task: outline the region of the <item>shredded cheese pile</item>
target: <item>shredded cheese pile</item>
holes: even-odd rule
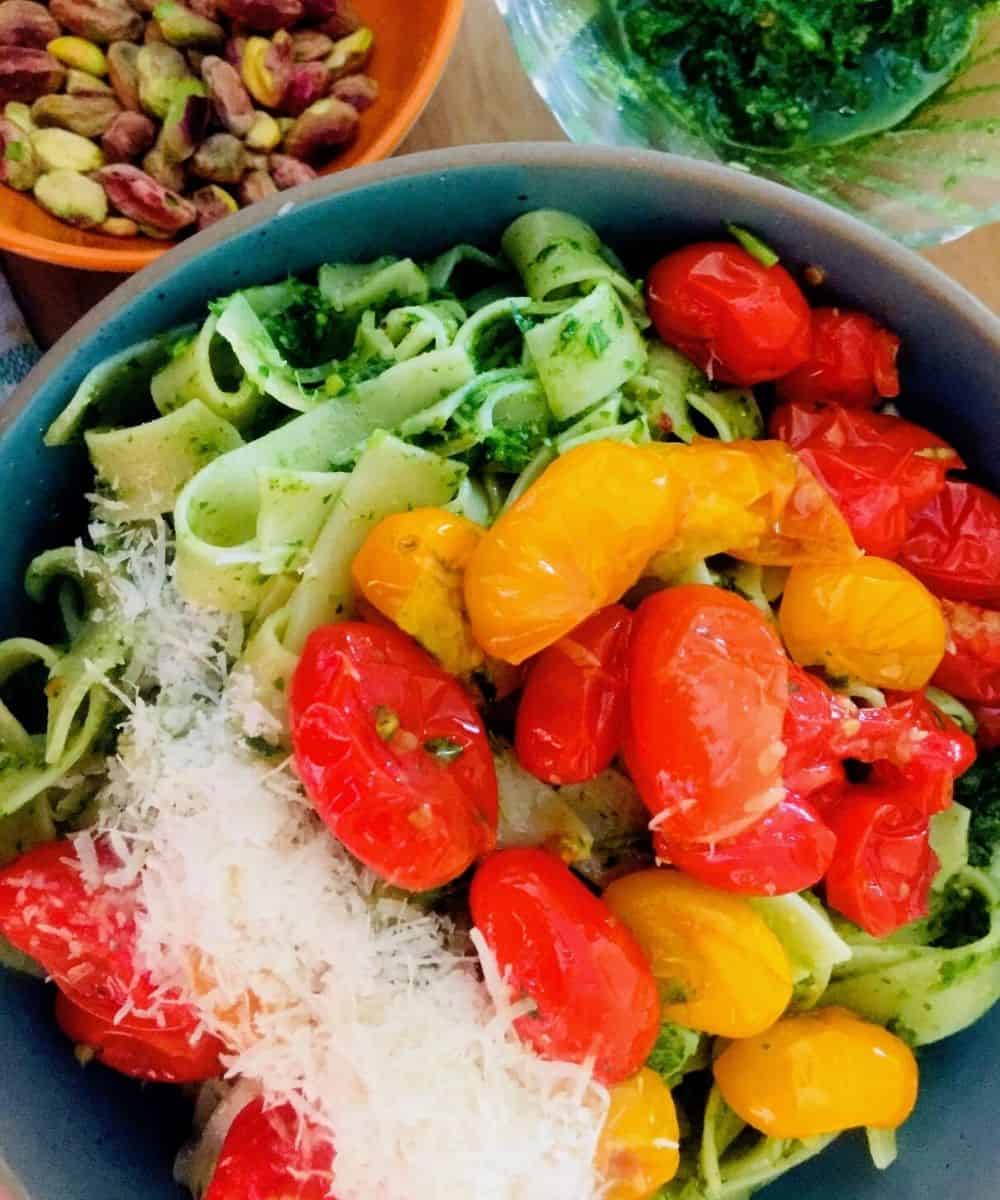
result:
[[[95,833],[109,837],[124,862],[113,882],[141,889],[140,950],[143,962],[161,982],[189,988],[206,1027],[234,1048],[225,1061],[229,1075],[254,1080],[276,1102],[289,1101],[331,1133],[337,1151],[333,1193],[340,1200],[515,1200],[587,1199],[600,1193],[591,1165],[608,1098],[583,1067],[541,1061],[517,1039],[511,1024],[519,1013],[476,931],[471,935],[483,959],[484,983],[468,936],[443,917],[383,896],[316,818],[287,762],[276,767],[250,750],[244,732],[267,723],[243,675],[225,678],[230,624],[182,604],[169,580],[160,533],[130,546],[126,590],[133,618],[162,633],[158,644],[144,649],[144,670],[160,670],[168,687],[131,702]]]

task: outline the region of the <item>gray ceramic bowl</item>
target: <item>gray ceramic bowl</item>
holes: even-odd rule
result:
[[[631,262],[641,265],[668,246],[719,233],[728,220],[754,229],[793,264],[819,264],[827,270],[831,294],[884,320],[903,336],[904,409],[948,437],[988,483],[1000,489],[1000,323],[970,296],[920,259],[861,224],[798,194],[724,168],[651,153],[585,149],[560,144],[463,149],[405,158],[329,178],[259,205],[192,239],[126,283],[97,307],[50,351],[0,413],[0,476],[7,499],[0,529],[0,637],[22,631],[31,622],[20,581],[31,553],[81,532],[83,460],[75,450],[45,450],[40,435],[88,369],[109,354],[198,313],[208,299],[232,289],[302,271],[328,259],[367,259],[389,251],[424,257],[460,240],[494,245],[503,226],[524,210],[545,206],[571,209],[593,225]],[[82,1074],[51,1020],[51,997],[41,983],[0,973],[0,1150],[32,1200],[181,1200],[169,1177],[172,1154],[185,1133],[186,1106],[176,1090],[134,1085],[94,1066]],[[1000,1188],[1000,1149],[995,1116],[1000,1110],[1000,1007],[975,1028],[923,1054],[923,1089],[917,1112],[901,1134],[901,1161],[883,1176],[872,1171],[860,1137],[850,1137],[772,1189],[772,1200],[828,1200],[848,1194],[853,1200],[996,1199]]]

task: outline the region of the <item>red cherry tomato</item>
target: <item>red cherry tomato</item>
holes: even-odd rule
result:
[[[263,1098],[257,1098],[246,1105],[236,1116],[224,1140],[217,1164],[203,1200],[334,1200],[330,1190],[335,1153],[333,1144],[315,1125],[300,1121],[290,1103],[265,1110]]]
[[[898,557],[898,562],[919,578],[935,595],[956,600],[964,600],[990,607],[1000,607],[1000,499],[984,489],[970,483],[950,481],[936,498],[914,515],[906,541]]]
[[[613,605],[598,612],[538,656],[530,668],[517,713],[515,745],[520,764],[538,778],[554,785],[587,781],[606,768],[622,746],[627,698],[628,645],[632,620],[631,613],[621,605]]]
[[[944,658],[933,678],[933,684],[964,700],[988,704],[1000,703],[1000,613],[987,610],[974,605],[945,599],[940,603],[948,626],[948,639]]]
[[[292,680],[288,705],[297,771],[318,814],[352,853],[387,882],[414,891],[430,889],[454,879],[494,846],[497,820],[497,785],[490,749],[481,719],[458,682],[401,631],[356,622],[347,622],[318,629],[310,635]]]
[[[518,1033],[542,1058],[578,1062],[595,1055],[595,1077],[609,1086],[629,1077],[641,1068],[659,1035],[661,1002],[651,969],[634,937],[558,858],[538,849],[511,849],[494,853],[480,866],[472,882],[469,901],[472,917],[517,997],[531,997],[537,1010],[515,1022]]]
[[[871,935],[879,938],[927,914],[929,889],[939,864],[929,844],[929,817],[907,806],[908,789],[883,782],[848,786],[839,798],[825,807],[824,818],[836,836],[836,850],[826,876],[826,902]]]
[[[972,704],[970,708],[977,722],[976,745],[981,750],[990,750],[1000,747],[1000,705],[984,705]]]
[[[630,772],[663,837],[673,842],[715,842],[736,836],[759,820],[783,799],[781,738],[788,698],[788,662],[779,640],[763,615],[747,601],[720,588],[685,584],[647,597],[635,614],[630,651],[630,721],[626,752]]]
[[[197,1036],[182,1030],[158,1028],[155,1021],[147,1021],[138,1029],[134,1020],[115,1023],[87,1011],[62,992],[57,992],[55,1011],[56,1021],[64,1033],[75,1043],[92,1048],[98,1061],[122,1074],[149,1082],[182,1083],[199,1082],[222,1075],[220,1054],[225,1048],[217,1038],[207,1035]]]
[[[790,664],[788,680],[788,703],[783,726],[782,739],[786,747],[783,771],[783,781],[791,796],[807,797],[824,789],[844,783],[843,755],[837,752],[833,742],[843,723],[856,717],[856,707],[845,698],[836,694],[820,679],[796,664]]]
[[[771,420],[771,434],[790,445],[834,499],[848,523],[858,545],[874,556],[895,559],[906,539],[912,515],[930,503],[945,487],[948,472],[964,467],[957,453],[936,435],[898,417],[842,407],[794,403],[777,408]]]
[[[883,399],[899,396],[900,389],[896,363],[901,340],[864,313],[830,308],[816,308],[812,315],[812,351],[808,360],[776,383],[777,396],[783,401],[835,403],[852,408],[872,408]]]
[[[85,884],[74,844],[65,840],[38,845],[0,871],[0,932],[19,950],[39,963],[72,1003],[96,1023],[115,1026],[117,1038],[149,1043],[151,1060],[169,1044],[168,1050],[204,1067],[203,1079],[218,1074],[219,1041],[199,1036],[201,1021],[196,1009],[175,989],[162,990],[149,973],[136,965],[136,929],[137,899],[135,893],[100,883],[92,890]],[[98,843],[98,866],[110,870],[120,865],[104,843]],[[199,1053],[187,1055],[196,1044]]]
[[[750,895],[771,896],[801,891],[816,884],[823,878],[834,854],[835,836],[808,801],[790,795],[756,824],[735,838],[708,846],[682,846],[665,841],[659,833],[654,834],[654,848],[657,858],[671,862],[683,871],[718,889]]]
[[[803,294],[788,272],[781,266],[766,267],[741,248],[728,243],[708,242],[688,246],[663,258],[652,268],[647,281],[647,300],[650,314],[660,338],[694,361],[716,381],[746,386],[782,377],[808,360],[811,347],[811,313]]]

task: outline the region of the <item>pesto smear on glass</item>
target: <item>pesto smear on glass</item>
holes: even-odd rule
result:
[[[892,127],[954,76],[974,38],[978,14],[988,7],[982,0],[697,0],[615,0],[629,50],[662,80],[667,102],[690,126],[714,142],[781,152],[847,141]]]

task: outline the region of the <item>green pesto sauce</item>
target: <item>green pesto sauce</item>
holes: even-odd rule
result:
[[[662,82],[671,108],[693,129],[715,143],[781,153],[848,141],[895,126],[955,75],[974,38],[978,14],[986,7],[983,0],[614,0],[629,51]]]

